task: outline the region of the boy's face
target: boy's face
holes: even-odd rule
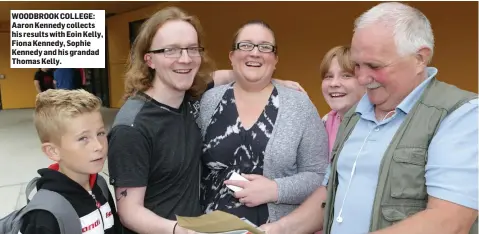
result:
[[[47,153],[52,160],[59,162],[60,166],[60,169],[66,172],[78,174],[96,174],[102,170],[107,156],[107,140],[102,117],[100,112],[90,112],[71,119],[65,124],[64,133],[61,137],[59,145],[54,145],[55,151],[52,157],[52,153]]]

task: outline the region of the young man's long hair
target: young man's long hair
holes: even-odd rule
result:
[[[200,46],[204,46],[203,33],[199,20],[195,17],[188,14],[182,10],[176,7],[167,7],[157,12],[146,21],[142,25],[132,47],[129,57],[127,71],[125,77],[125,99],[135,95],[138,92],[143,92],[152,87],[155,77],[155,70],[149,67],[144,60],[144,56],[150,48],[155,34],[159,28],[169,20],[182,20],[188,22],[196,29],[198,36],[198,41]],[[187,95],[193,98],[199,98],[206,89],[208,81],[211,81],[212,65],[210,60],[205,50],[202,55],[202,61],[199,70],[195,77],[191,88],[187,91]]]

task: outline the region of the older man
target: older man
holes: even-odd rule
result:
[[[356,20],[352,44],[352,58],[356,65],[356,74],[360,83],[367,87],[367,94],[344,117],[332,152],[334,159],[328,187],[328,198],[326,202],[317,191],[296,211],[276,223],[263,226],[267,233],[311,233],[322,228],[322,203],[324,208],[324,234],[405,233],[411,234],[462,233],[477,233],[478,185],[478,105],[477,94],[465,91],[437,80],[438,69],[427,66],[433,55],[434,39],[430,23],[420,11],[404,4],[390,2],[380,4],[367,11]]]

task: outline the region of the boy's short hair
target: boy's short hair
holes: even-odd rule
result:
[[[49,142],[60,139],[64,132],[69,120],[82,114],[95,112],[100,110],[102,104],[100,99],[94,95],[84,90],[74,90],[50,89],[40,93],[36,96],[34,122],[37,132],[42,143]]]
[[[321,79],[324,79],[330,68],[333,59],[336,58],[339,64],[340,68],[346,72],[350,73],[354,75],[354,67],[355,67],[354,63],[351,59],[351,50],[349,45],[345,45],[343,46],[337,46],[329,50],[324,56],[322,61],[320,65],[320,75]]]

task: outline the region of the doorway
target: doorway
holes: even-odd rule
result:
[[[109,92],[108,75],[107,68],[96,68],[94,69],[84,69],[85,71],[86,80],[85,85],[85,89],[96,96],[102,100],[102,105],[105,107],[110,107],[109,96]]]
[[[1,92],[2,88],[1,90],[1,84],[0,86],[0,110],[4,109],[3,108],[2,101],[2,96]]]
[[[109,71],[108,50],[108,33],[105,33],[105,68],[90,68],[84,69],[85,75],[85,90],[91,93],[100,98],[104,107],[110,107],[109,79],[109,74],[108,69]],[[105,32],[108,32],[106,24],[105,26]]]

